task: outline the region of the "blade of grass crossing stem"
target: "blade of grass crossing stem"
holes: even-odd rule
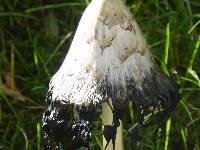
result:
[[[186,150],[188,150],[187,143],[187,139],[186,128],[182,128],[181,126],[181,134],[183,142],[185,149]]]
[[[137,122],[131,126],[128,130],[128,133],[134,132],[132,131],[138,126],[138,122]],[[144,123],[148,121],[150,118],[152,114],[149,114],[145,116],[144,119]],[[155,111],[154,115],[156,115],[158,112],[159,111]]]
[[[40,123],[37,123],[37,150],[40,150],[41,140],[41,127]]]
[[[165,143],[164,150],[168,150],[169,140],[170,133],[171,125],[171,119],[168,119],[166,126],[166,132]]]
[[[168,62],[168,57],[170,42],[170,24],[168,23],[166,27],[166,38],[165,47],[164,58],[164,62],[166,66]]]
[[[100,149],[103,150],[103,146],[101,141],[99,140],[98,136],[95,136],[95,139]]]

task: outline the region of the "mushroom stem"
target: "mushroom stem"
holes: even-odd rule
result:
[[[112,102],[113,101],[109,100],[109,104],[106,102],[105,101],[102,105],[102,120],[103,126],[106,125],[112,125],[113,119],[113,113],[109,105],[110,103],[112,107]],[[123,141],[123,128],[122,123],[120,120],[120,125],[117,129],[117,131],[115,143],[115,150],[124,150]],[[113,145],[111,140],[108,145],[106,150],[113,150]],[[105,148],[107,143],[106,139],[105,139],[103,135],[103,148]]]

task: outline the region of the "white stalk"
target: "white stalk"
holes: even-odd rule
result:
[[[104,102],[102,105],[102,121],[103,125],[107,125],[111,125],[113,121],[113,113],[110,107],[107,102]],[[123,141],[123,128],[122,123],[120,120],[120,125],[117,129],[117,133],[115,143],[115,150],[124,150]],[[113,150],[113,145],[111,140],[107,148],[107,150]],[[103,135],[103,147],[104,149],[107,143],[106,139],[105,139]],[[109,102],[111,105],[112,107],[112,102],[110,99]],[[103,128],[105,126],[101,127]]]

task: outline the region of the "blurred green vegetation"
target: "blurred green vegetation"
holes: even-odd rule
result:
[[[34,1],[28,0],[0,0],[0,100],[0,149],[31,149],[40,149],[40,125],[42,114],[46,107],[44,100],[50,78],[57,70],[61,64],[68,50],[80,18],[89,1],[85,0],[38,0]],[[163,71],[171,73],[176,70],[178,72],[177,81],[180,87],[181,101],[173,113],[167,127],[168,135],[165,141],[157,141],[157,145],[153,144],[151,139],[154,128],[147,129],[143,132],[140,144],[139,149],[154,149],[161,150],[165,148],[172,150],[177,149],[184,150],[199,150],[200,145],[200,58],[199,46],[200,42],[200,0],[127,0],[126,4],[135,17],[144,33],[157,62],[162,67]],[[90,149],[100,149],[101,145],[101,123],[98,119]],[[135,126],[133,111],[130,106],[128,117],[124,119],[124,131],[125,133]],[[129,139],[125,136],[124,140],[125,145]]]

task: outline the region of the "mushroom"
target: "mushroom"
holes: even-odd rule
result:
[[[53,145],[65,145],[64,149],[76,149],[82,147],[88,148],[91,137],[91,131],[94,126],[94,122],[99,115],[102,107],[103,130],[104,142],[104,149],[110,149],[123,150],[122,131],[121,120],[130,101],[132,101],[138,112],[138,127],[145,127],[151,124],[144,121],[144,115],[148,113],[156,114],[156,121],[152,123],[158,125],[158,127],[163,127],[170,114],[174,109],[179,99],[176,84],[174,78],[164,75],[154,61],[147,44],[139,27],[121,0],[92,0],[83,15],[81,19],[69,51],[62,65],[58,71],[53,77],[50,82],[46,100],[48,107],[43,116],[43,123],[44,137],[48,148]],[[116,146],[117,142],[120,145]]]

